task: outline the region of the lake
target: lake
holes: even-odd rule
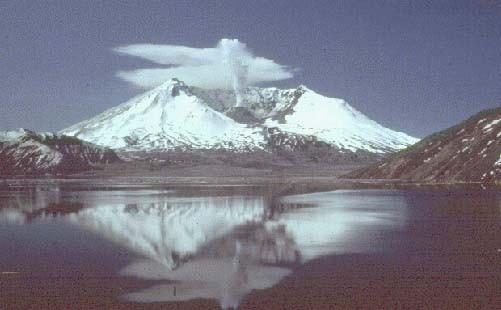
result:
[[[0,191],[0,309],[27,308],[187,308],[297,309],[342,308],[501,308],[501,192],[493,190],[460,190],[432,189],[412,190],[344,189],[316,192],[273,186],[113,186],[103,187],[53,182],[27,186],[9,186]]]

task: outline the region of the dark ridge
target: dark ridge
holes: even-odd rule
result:
[[[401,151],[391,155],[385,159],[368,167],[349,173],[346,178],[395,179],[434,183],[480,182],[497,184],[501,179],[501,165],[495,164],[500,158],[501,150],[501,123],[493,124],[495,120],[501,119],[501,107],[482,111],[457,125],[431,135],[417,143]],[[486,124],[492,124],[490,129],[485,129]]]

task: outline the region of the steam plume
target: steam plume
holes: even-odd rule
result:
[[[117,76],[134,85],[144,88],[151,88],[159,85],[171,78],[177,78],[185,82],[189,85],[209,89],[231,89],[235,92],[236,106],[242,106],[242,92],[248,86],[263,83],[293,78],[292,70],[269,59],[254,56],[249,50],[245,44],[236,39],[222,39],[215,48],[197,48],[175,45],[138,44],[118,47],[113,50],[120,54],[142,58],[166,67],[133,70],[129,71],[118,71]]]
[[[231,40],[229,39],[222,39],[218,46],[222,53],[223,58],[223,62],[227,64],[231,73],[232,77],[232,84],[236,99],[236,106],[241,108],[242,104],[242,95],[243,91],[247,85],[248,66],[245,59],[253,58],[247,50],[246,45],[240,42],[236,39]]]

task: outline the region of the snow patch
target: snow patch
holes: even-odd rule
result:
[[[495,163],[494,162],[494,167],[496,167],[501,166],[501,155],[500,153],[499,157]]]
[[[501,122],[501,119],[498,119],[494,120],[489,123],[483,127],[483,130],[488,132],[492,130],[494,126]]]

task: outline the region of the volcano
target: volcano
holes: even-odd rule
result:
[[[353,152],[362,151],[370,153],[383,154],[397,151],[417,142],[416,138],[384,127],[373,121],[341,99],[325,97],[303,86],[291,89],[248,87],[242,93],[242,107],[235,107],[235,93],[228,90],[208,90],[189,86],[177,79],[172,79],[157,87],[137,96],[88,120],[79,123],[61,131],[62,134],[78,137],[83,140],[119,151],[175,151],[221,149],[239,152],[265,151],[270,150],[270,132],[279,132],[286,144],[288,135],[298,141],[317,141],[343,152]]]

